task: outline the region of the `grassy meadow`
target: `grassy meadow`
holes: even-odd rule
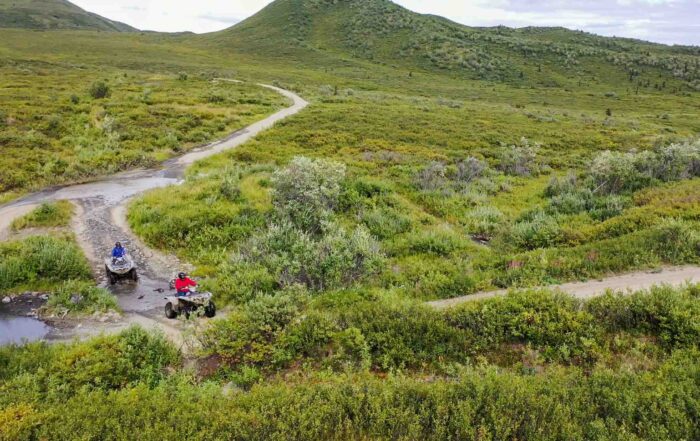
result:
[[[50,185],[76,182],[132,168],[152,166],[168,158],[223,136],[262,118],[287,104],[285,99],[271,91],[252,85],[216,81],[217,72],[176,70],[155,72],[148,70],[147,64],[122,69],[111,66],[7,58],[0,63],[0,102],[0,143],[7,165],[0,175],[0,198],[7,199],[13,195]],[[2,31],[12,35],[14,31]]]

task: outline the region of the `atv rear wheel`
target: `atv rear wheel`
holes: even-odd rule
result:
[[[216,307],[214,303],[210,301],[208,305],[204,308],[204,313],[207,318],[213,318],[216,314]]]
[[[169,319],[175,319],[177,316],[177,312],[174,310],[173,305],[171,302],[167,302],[165,306],[165,316]]]

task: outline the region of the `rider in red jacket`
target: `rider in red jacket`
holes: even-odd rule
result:
[[[185,296],[191,293],[191,287],[196,287],[197,283],[193,280],[188,277],[185,273],[182,272],[178,274],[178,277],[175,282],[175,286],[178,296]]]

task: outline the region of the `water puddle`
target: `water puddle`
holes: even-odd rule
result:
[[[11,344],[20,344],[40,340],[47,336],[51,329],[48,325],[36,319],[27,317],[17,317],[0,315],[0,346]]]

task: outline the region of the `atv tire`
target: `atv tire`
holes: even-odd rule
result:
[[[175,319],[177,316],[177,312],[175,311],[171,302],[167,302],[164,309],[165,311],[165,316],[169,319]]]
[[[208,318],[213,318],[216,314],[216,307],[214,303],[210,301],[208,305],[205,307],[204,311],[204,315]]]
[[[117,283],[117,279],[115,275],[111,272],[107,266],[105,264],[105,269],[106,275],[110,284],[110,285],[114,285]]]
[[[136,269],[134,268],[130,270],[130,278],[135,282],[139,281],[139,277]]]

